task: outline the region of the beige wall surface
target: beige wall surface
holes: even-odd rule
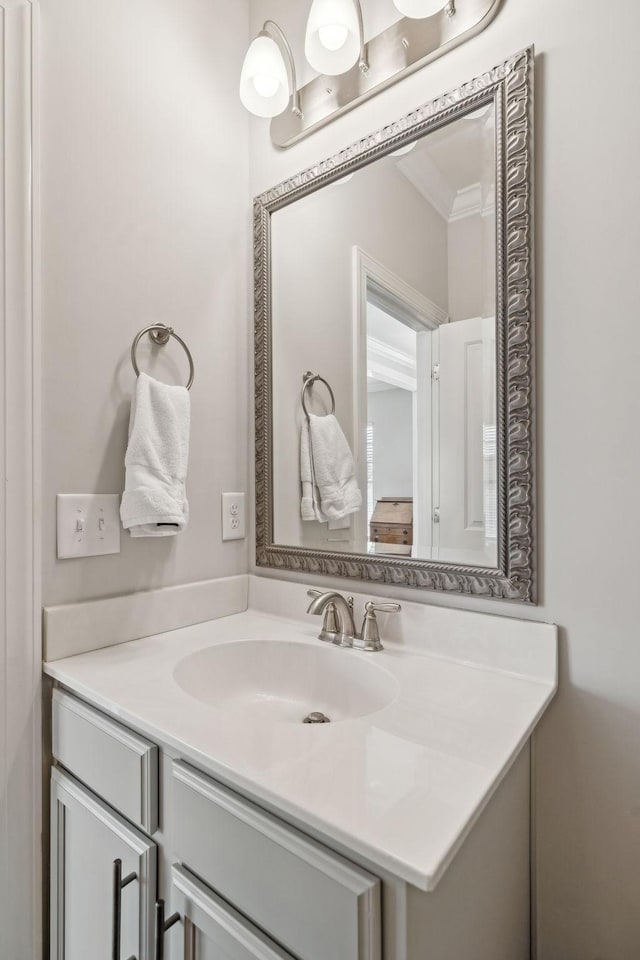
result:
[[[485,242],[485,219],[479,213],[453,222],[448,225],[448,253],[449,315],[452,322],[482,315],[485,305],[484,290],[487,267],[484,261],[487,257]],[[490,308],[490,316],[495,312],[495,293]]]
[[[414,401],[412,391],[394,388],[367,392],[367,420],[373,424],[373,497],[374,503],[383,497],[413,497],[413,454],[413,407]],[[362,490],[362,497],[366,500],[366,491]]]
[[[536,100],[538,450],[541,605],[536,609],[389,588],[388,593],[431,602],[556,622],[561,625],[561,688],[536,735],[536,853],[539,960],[636,960],[640,953],[640,650],[636,583],[640,571],[634,506],[640,472],[640,389],[640,327],[637,323],[640,217],[628,215],[640,205],[640,181],[637,175],[640,127],[637,105],[637,37],[640,30],[640,6],[633,0],[622,0],[613,11],[578,0],[505,0],[496,20],[483,33],[289,150],[279,152],[270,146],[267,121],[252,121],[251,182],[254,195],[446,90],[457,85],[534,42],[537,51]],[[301,68],[306,4],[287,0],[252,0],[252,30],[258,30],[266,16],[275,18],[288,33]],[[392,0],[365,0],[366,31],[375,32],[395,17]],[[604,343],[605,319],[615,320],[617,336]]]
[[[248,0],[138,0],[133,4],[124,0],[42,0],[41,52],[42,312],[43,338],[43,595],[47,605],[244,572],[247,567],[247,542],[220,542],[220,492],[247,489],[247,461],[249,252],[248,121],[237,95],[237,82],[248,38]],[[124,457],[134,376],[128,353],[136,331],[156,320],[173,326],[189,345],[195,361],[190,462],[187,487],[191,511],[190,527],[179,537],[134,541],[124,532],[120,555],[78,560],[55,560],[55,494],[123,491]],[[186,363],[174,342],[154,364],[146,344],[140,348],[140,368],[175,382],[186,382]]]

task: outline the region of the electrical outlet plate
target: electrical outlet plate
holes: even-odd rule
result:
[[[246,535],[245,508],[245,493],[222,493],[222,540],[244,539]]]
[[[120,553],[120,532],[121,528],[119,512],[120,498],[119,494],[109,495],[86,495],[62,494],[57,496],[57,555],[59,559],[66,559]]]

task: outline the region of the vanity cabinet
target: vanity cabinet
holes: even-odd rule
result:
[[[329,842],[312,828],[300,830],[284,820],[274,808],[266,809],[189,763],[168,747],[163,749],[59,687],[53,691],[51,803],[51,960],[305,960],[487,960],[529,960],[529,754],[525,747],[432,892],[425,892],[350,852],[348,845]],[[177,913],[180,920],[158,937],[158,897],[165,901],[165,918]]]
[[[180,760],[165,755],[160,786],[158,749],[154,744],[65,691],[56,688],[52,698],[52,753],[57,766],[52,773],[51,960],[152,959],[158,937],[153,914],[157,897],[164,899],[166,917],[177,911],[182,920],[163,935],[163,952],[170,960],[228,960],[327,960],[381,960],[380,880]],[[148,835],[160,829],[160,885],[156,881],[156,844]],[[159,825],[159,800],[162,793],[167,822]],[[119,938],[113,920],[121,905],[122,930]],[[133,873],[136,877],[120,890],[117,870],[125,881]],[[120,953],[114,953],[114,941],[120,942]]]
[[[299,960],[380,960],[381,941],[380,882],[378,878],[320,844],[183,762],[174,762],[171,771],[173,803],[173,846],[176,859],[184,864]]]
[[[156,844],[72,777],[58,769],[53,769],[51,784],[51,960],[111,960],[115,958],[152,960],[153,907],[156,899]],[[120,911],[120,930],[113,920]],[[120,882],[134,875],[124,887]]]
[[[156,955],[155,905],[157,901],[157,846],[71,776],[54,767],[51,783],[51,960],[152,960]],[[178,911],[181,921],[164,934],[163,955],[169,960],[296,960],[183,866],[173,863],[165,890],[169,912]]]

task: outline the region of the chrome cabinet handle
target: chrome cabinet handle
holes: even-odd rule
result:
[[[123,889],[137,878],[137,874],[133,871],[124,878],[122,876],[122,862],[120,858],[113,860],[113,888],[112,892],[113,900],[112,923],[112,960],[120,960],[121,954],[121,894]],[[137,960],[133,955],[129,960]]]
[[[165,920],[165,903],[163,899],[157,899],[155,907],[155,960],[164,960],[164,935],[169,929],[181,920],[180,914],[177,911]]]

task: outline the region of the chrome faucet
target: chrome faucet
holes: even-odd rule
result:
[[[399,603],[377,603],[369,600],[365,605],[365,614],[360,634],[356,633],[353,615],[353,596],[345,598],[335,590],[326,593],[316,590],[309,590],[307,595],[313,598],[306,612],[318,615],[324,612],[323,626],[318,639],[341,646],[352,647],[370,652],[377,652],[383,649],[380,636],[375,612],[398,612],[402,609]]]
[[[333,591],[325,593],[315,590],[309,590],[308,595],[313,598],[308,608],[307,613],[319,615],[325,612],[325,617],[319,639],[334,643],[340,646],[352,647],[356,631],[353,616],[353,597],[345,598],[337,592]]]

